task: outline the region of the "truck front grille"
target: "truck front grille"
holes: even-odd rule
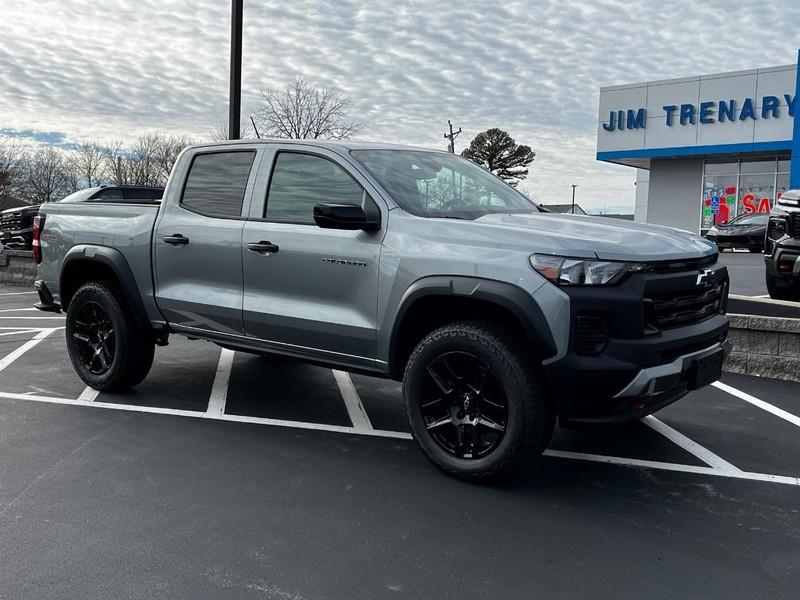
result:
[[[800,212],[790,214],[789,229],[789,235],[793,238],[800,239]]]
[[[23,217],[20,213],[14,213],[9,215],[5,215],[0,218],[0,230],[5,231],[15,231],[21,229],[26,225],[26,221],[31,221],[31,219],[27,217]]]
[[[662,295],[644,298],[646,322],[649,328],[663,329],[694,324],[721,312],[725,293],[726,282],[721,282],[708,288],[701,288],[694,290],[683,290],[667,295]]]

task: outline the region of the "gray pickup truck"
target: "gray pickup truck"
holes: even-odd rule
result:
[[[279,355],[346,370],[402,380],[405,408],[413,435],[428,458],[447,473],[475,479],[507,472],[541,454],[551,436],[556,418],[563,425],[625,421],[649,414],[719,377],[727,346],[727,273],[712,242],[680,230],[590,217],[549,213],[489,173],[465,159],[447,153],[393,145],[266,140],[193,145],[180,155],[160,202],[133,204],[45,204],[36,220],[34,245],[41,310],[66,311],[66,342],[78,376],[97,390],[117,390],[136,385],[146,377],[157,345],[164,345],[172,333],[211,341],[238,351]]]

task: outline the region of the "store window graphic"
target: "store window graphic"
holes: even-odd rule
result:
[[[737,196],[737,191],[735,186],[724,186],[714,184],[705,187],[703,205],[703,226],[708,227],[716,224],[725,223],[732,219],[735,215]]]

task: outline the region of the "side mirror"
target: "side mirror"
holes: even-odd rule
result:
[[[374,231],[380,229],[380,218],[370,218],[361,206],[354,204],[321,203],[314,206],[313,213],[314,220],[318,227],[330,229]]]

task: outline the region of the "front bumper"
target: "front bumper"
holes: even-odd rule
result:
[[[679,299],[685,290],[697,289],[698,271],[641,274],[618,286],[600,289],[583,289],[566,290],[570,298],[572,328],[569,346],[564,356],[544,367],[561,422],[624,422],[649,414],[682,397],[698,385],[693,373],[698,358],[714,353],[725,355],[729,352],[728,334],[729,324],[724,312],[727,301],[728,278],[726,269],[717,264],[711,266],[718,274],[721,298],[715,311],[694,321],[678,324],[661,322],[662,327],[654,327],[647,299],[675,293]],[[577,323],[579,319],[588,315],[602,320],[607,328],[605,341],[592,353],[581,346]]]

